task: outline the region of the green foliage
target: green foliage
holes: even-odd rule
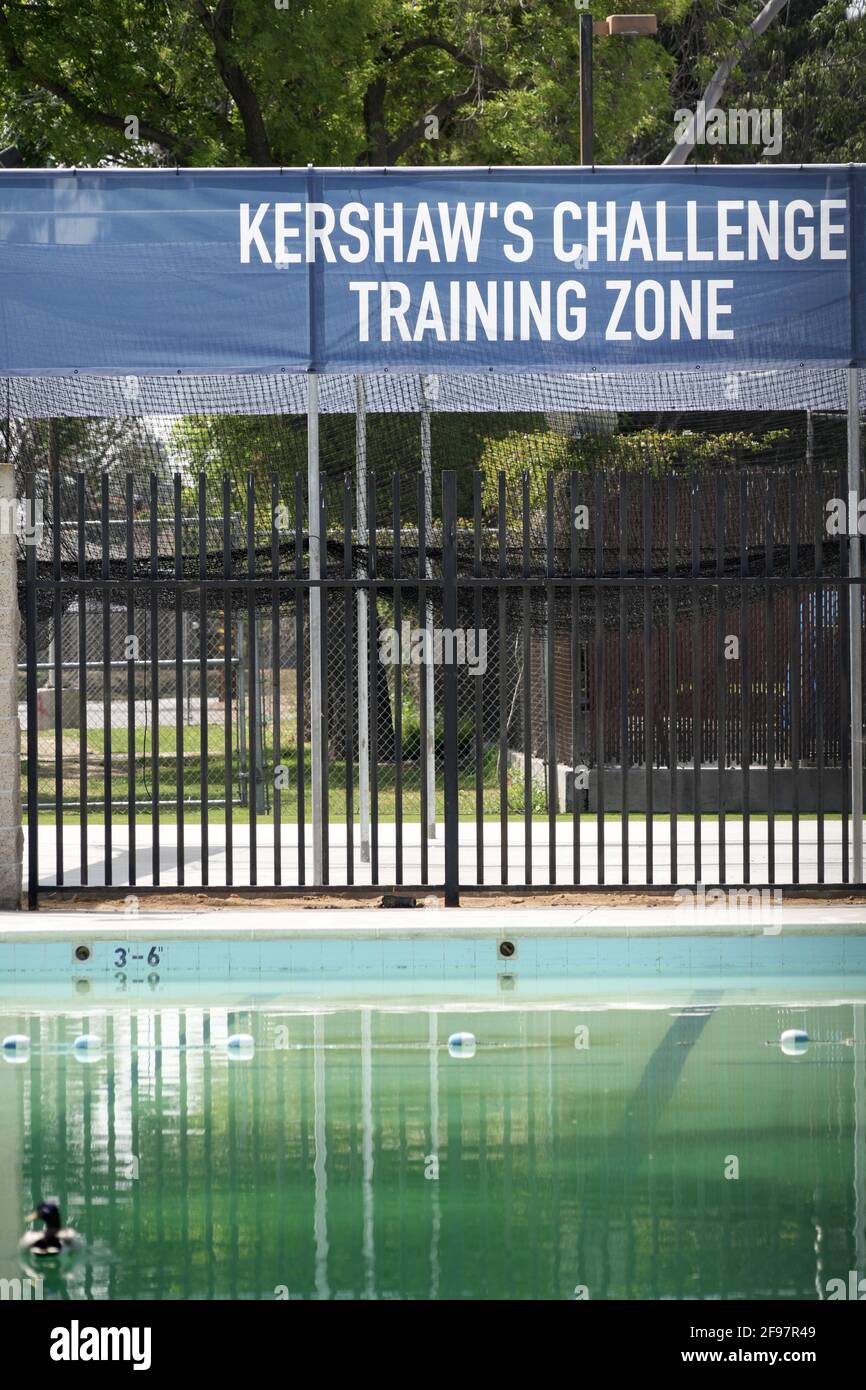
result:
[[[507,780],[507,803],[509,814],[524,814],[526,807],[526,787],[523,770],[514,768],[509,770]],[[535,775],[532,779],[529,801],[529,808],[533,816],[547,815],[548,809],[547,791],[544,776]]]
[[[643,429],[632,433],[585,436],[576,441],[577,469],[603,467],[614,471],[645,472],[662,475],[671,471],[698,473],[732,467],[744,462],[756,463],[770,458],[779,445],[791,437],[788,429],[769,430],[757,435],[744,431],[711,432],[698,430],[666,431]]]
[[[536,431],[516,431],[486,442],[479,461],[482,474],[482,502],[487,518],[495,518],[498,505],[499,473],[505,473],[508,516],[521,515],[523,473],[529,474],[529,513],[542,512],[546,504],[547,475],[597,470],[664,475],[672,471],[684,473],[707,473],[749,462],[769,461],[775,449],[791,437],[788,429],[768,430],[756,435],[743,430],[718,433],[707,431],[665,431],[643,429],[628,433],[570,436],[549,429]]]
[[[296,0],[161,0],[104,0],[88,5],[49,0],[39,4],[0,0],[0,142],[16,144],[31,164],[285,164],[574,162],[578,156],[578,16],[572,0]],[[626,157],[631,141],[655,110],[666,110],[673,59],[653,40],[608,39],[595,45],[596,150],[599,158],[613,163]],[[661,15],[676,18],[685,0],[666,0]],[[130,115],[140,122],[139,139],[127,138]],[[597,18],[607,12],[602,0],[592,0]]]
[[[422,750],[420,715],[417,710],[404,708],[402,719],[402,730],[401,749],[403,761],[407,763],[421,762]],[[458,758],[461,763],[468,763],[474,758],[476,729],[474,719],[465,716],[458,721],[457,732],[457,750]],[[435,743],[435,756],[440,762],[445,755],[445,736],[444,725],[441,716],[436,719],[434,739]]]
[[[549,473],[566,472],[575,467],[575,454],[572,442],[567,436],[549,429],[534,431],[516,431],[501,438],[487,441],[482,451],[480,462],[482,477],[482,504],[488,519],[497,515],[500,471],[505,474],[507,506],[510,512],[520,511],[522,504],[522,480],[525,472],[529,478],[529,508],[531,512],[541,510],[545,506],[546,478]]]
[[[409,164],[568,163],[579,158],[578,15],[572,0],[260,0],[101,0],[91,5],[63,0],[0,0],[0,147],[12,143],[31,165],[268,164]],[[782,162],[866,159],[866,108],[862,100],[862,75],[866,68],[866,17],[848,18],[849,0],[792,0],[748,50],[740,51],[742,37],[761,6],[753,0],[667,0],[657,6],[659,39],[598,38],[594,46],[594,113],[596,157],[600,163],[660,162],[672,148],[675,109],[694,106],[722,58],[739,54],[721,103],[726,107],[781,109],[783,118]],[[690,153],[690,162],[756,162],[762,153],[753,146],[704,146]],[[592,13],[600,19],[610,6],[592,0]],[[139,121],[139,138],[130,138],[129,117]]]
[[[660,162],[673,146],[673,113],[680,108],[693,109],[721,60],[734,52],[738,57],[719,104],[724,109],[768,109],[782,112],[782,150],[770,163],[862,161],[866,156],[866,109],[862,100],[862,75],[866,67],[866,15],[849,19],[850,0],[791,0],[755,42],[743,52],[740,41],[762,6],[755,0],[693,0],[660,25],[660,36],[675,63],[669,108],[654,104],[636,135],[632,153],[642,162]],[[761,163],[763,150],[753,145],[706,145],[689,152],[689,163]]]
[[[849,162],[866,160],[866,109],[863,102],[863,74],[866,70],[866,11],[857,19],[846,18],[852,0],[833,0],[824,4],[794,2],[788,22],[766,36],[762,61],[749,62],[738,79],[744,90],[754,91],[762,99],[754,104],[778,106],[783,114],[783,149],[780,158],[786,162],[813,161]]]
[[[272,476],[277,478],[281,499],[293,509],[295,475],[300,473],[306,487],[306,421],[304,416],[201,416],[179,418],[173,425],[170,440],[171,456],[193,482],[201,472],[205,475],[209,511],[222,509],[222,476],[229,475],[235,499],[244,499],[248,473],[253,475],[257,499],[267,509]],[[507,438],[516,429],[537,438],[545,417],[529,413],[433,413],[431,429],[434,519],[441,511],[440,475],[444,468],[458,473],[458,509],[461,515],[472,516],[472,471],[481,466],[483,452],[494,442]],[[413,514],[421,465],[419,413],[415,412],[371,412],[366,415],[368,472],[377,479],[380,515],[390,517],[392,477],[400,473],[405,511]],[[336,493],[345,474],[355,480],[355,415],[326,414],[320,418],[320,455],[322,476],[331,482],[328,491],[328,515],[331,522],[342,515]]]

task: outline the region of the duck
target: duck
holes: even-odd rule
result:
[[[28,1215],[27,1221],[41,1220],[44,1224],[44,1229],[40,1231],[29,1231],[24,1234],[19,1244],[20,1251],[26,1255],[39,1258],[60,1256],[78,1251],[83,1244],[82,1239],[74,1229],[62,1227],[59,1207],[56,1199],[50,1198],[41,1201],[37,1208]]]

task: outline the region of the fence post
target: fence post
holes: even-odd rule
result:
[[[442,648],[450,657],[443,668],[444,790],[445,907],[459,907],[458,764],[458,716],[456,642],[452,639],[450,644],[443,641]],[[447,633],[456,634],[457,622],[456,483],[456,473],[450,469],[442,472],[443,534],[443,625]]]
[[[432,662],[428,662],[424,670],[426,698],[426,735],[423,753],[423,775],[427,789],[427,823],[423,831],[428,839],[436,839],[435,702],[435,672]],[[421,376],[421,458],[427,535],[431,534],[432,512],[432,451],[431,402],[438,397],[438,383],[435,377]],[[424,624],[428,647],[433,648],[433,607],[428,589],[425,605]],[[431,571],[428,557],[424,572],[429,577]]]
[[[322,715],[322,592],[320,587],[322,546],[319,456],[319,400],[318,377],[312,371],[307,378],[308,506],[309,602],[309,649],[312,819],[313,885],[318,886],[324,883],[323,804],[323,768],[325,732]]]
[[[18,649],[19,615],[17,592],[18,545],[16,533],[18,506],[12,465],[4,463],[0,465],[0,500],[7,523],[0,528],[0,909],[18,909],[21,904],[23,835],[21,817],[20,786],[21,764],[20,728],[18,714]],[[29,529],[36,535],[35,516],[29,519]],[[35,716],[30,739],[35,751]],[[35,547],[30,545],[27,552],[35,560]]]
[[[859,884],[863,882],[863,721],[862,634],[861,539],[857,529],[858,510],[852,525],[849,517],[849,576],[854,581],[850,588],[849,608],[850,618],[850,675],[852,848],[853,852],[852,881]],[[848,412],[847,419],[849,503],[859,504],[861,489],[859,395],[859,368],[848,368]]]
[[[370,748],[368,639],[369,631],[368,592],[363,586],[359,586],[357,593],[358,734],[358,764],[360,831],[360,858],[362,863],[370,863]],[[366,398],[364,376],[359,374],[356,378],[356,480],[355,488],[357,525],[357,543],[362,557],[369,542],[367,523],[367,451]],[[360,578],[367,577],[367,567],[362,559],[357,571]]]

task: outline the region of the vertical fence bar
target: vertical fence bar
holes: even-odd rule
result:
[[[308,540],[309,596],[311,775],[313,848],[313,883],[317,886],[323,883],[322,795],[324,761],[321,676],[322,672],[321,614],[322,592],[320,587],[321,567],[319,444],[319,385],[317,376],[312,372],[308,375],[307,426],[308,456]]]
[[[654,739],[653,730],[654,712],[653,697],[654,683],[653,641],[651,609],[653,598],[649,585],[645,583],[643,599],[643,645],[644,697],[643,717],[644,721],[645,807],[645,873],[647,885],[654,882],[654,790],[653,783]],[[653,492],[650,474],[645,470],[643,476],[643,569],[645,580],[652,575]]]
[[[136,748],[137,732],[136,709],[136,677],[137,645],[135,591],[132,582],[135,570],[135,532],[134,521],[135,511],[134,476],[127,472],[125,480],[125,564],[127,584],[126,625],[128,643],[126,669],[127,729],[127,823],[128,845],[128,879],[130,886],[135,886],[137,877],[136,778]]]
[[[677,688],[678,626],[676,591],[674,585],[669,583],[667,599],[668,635],[668,682],[669,766],[670,791],[669,796],[670,874],[671,884],[678,882],[678,714]],[[668,551],[668,574],[670,579],[676,574],[677,560],[676,546],[677,530],[676,489],[677,480],[673,474],[669,474],[666,488]]]
[[[255,498],[253,473],[247,474],[246,499],[246,557],[247,637],[244,654],[247,667],[246,687],[249,693],[249,708],[248,717],[249,731],[246,767],[249,822],[250,884],[256,887],[258,880],[258,843],[257,824],[260,790],[259,733],[258,729],[259,699],[257,622],[255,580],[257,568],[255,545]]]
[[[580,653],[580,594],[577,578],[579,572],[577,496],[578,475],[572,471],[569,482],[569,557],[572,582],[570,588],[571,633],[570,639],[571,675],[571,766],[572,800],[572,877],[575,885],[581,882],[581,811],[580,800],[583,789],[578,786],[579,774],[579,760],[582,749],[583,712],[582,708],[583,688]]]
[[[527,885],[533,882],[532,844],[533,794],[532,755],[532,641],[531,618],[531,590],[527,581],[521,585],[522,601],[523,679],[523,747],[524,770],[524,880]],[[530,578],[530,474],[525,469],[522,475],[522,576],[525,582]]]
[[[63,843],[64,813],[63,723],[62,716],[63,686],[63,639],[61,532],[61,492],[59,471],[55,468],[52,473],[52,569],[53,591],[52,596],[54,709],[53,713],[54,743],[55,821],[55,882],[62,887],[64,880],[64,847]]]
[[[160,882],[160,805],[159,731],[160,711],[159,670],[159,592],[157,584],[159,569],[158,481],[155,475],[150,474],[149,519],[151,596],[150,615],[151,637],[151,668],[150,675],[152,731],[151,778],[152,883],[156,887]]]
[[[452,651],[443,671],[444,791],[445,907],[459,906],[459,824],[457,723],[458,709],[456,652]],[[452,633],[457,631],[456,472],[444,469],[442,476],[443,544],[443,627]]]
[[[595,670],[594,674],[596,727],[597,799],[596,824],[597,879],[600,886],[605,883],[605,767],[606,757],[604,705],[605,692],[603,606],[604,600],[603,586],[596,582],[594,601],[595,613],[594,648]],[[595,571],[597,581],[604,577],[605,561],[604,551],[605,509],[604,476],[600,470],[595,472],[594,485]]]
[[[38,904],[39,856],[38,852],[39,818],[37,660],[37,545],[32,543],[26,546],[25,637],[27,729],[26,745],[27,749],[28,909],[35,910]],[[26,504],[27,518],[36,536],[35,475],[30,471],[26,481]],[[55,534],[59,530],[55,514]],[[17,767],[13,775],[18,776]]]
[[[180,585],[184,571],[184,542],[181,487],[181,475],[175,472],[173,483],[174,557],[175,586],[174,591],[175,713],[175,766],[177,833],[177,882],[179,887],[185,883],[185,810],[184,715],[183,700],[185,669],[184,628],[184,593]]]
[[[303,521],[304,509],[302,476],[296,472],[294,480],[295,540],[295,648],[296,670],[296,749],[298,886],[304,886],[306,882],[306,837],[305,814],[306,782],[305,753],[305,606],[303,578]]]
[[[509,763],[508,730],[510,715],[508,699],[506,650],[508,646],[507,608],[508,600],[506,587],[500,582],[497,588],[498,621],[499,727],[498,770],[500,839],[500,880],[502,884],[508,884],[509,864]],[[498,576],[501,582],[507,575],[506,474],[499,470],[497,481],[497,512]]]
[[[353,498],[351,475],[345,474],[343,489],[343,575],[346,582],[344,589],[344,693],[346,713],[345,728],[345,780],[347,884],[354,885],[354,741],[355,721],[352,717],[356,685],[355,680],[355,592],[351,582],[353,578],[352,512]],[[358,680],[361,673],[358,665]]]
[[[112,778],[112,678],[111,655],[111,593],[107,583],[110,577],[110,553],[109,480],[107,472],[103,471],[101,478],[100,521],[101,577],[103,581],[102,599],[102,691],[103,735],[103,808],[105,843],[104,884],[109,887],[113,882],[112,864],[113,855]]]
[[[475,808],[476,870],[476,881],[479,885],[484,883],[484,786],[485,780],[484,757],[485,748],[484,727],[484,703],[483,699],[485,672],[478,664],[473,672],[474,686],[474,698]],[[482,574],[482,538],[481,471],[476,469],[473,473],[473,572],[478,582],[475,587],[473,619],[475,634],[475,656],[480,659],[482,625],[484,621],[483,608],[486,591],[482,590],[480,582]],[[484,629],[484,651],[487,652],[487,633]]]
[[[796,885],[800,880],[800,803],[799,794],[801,738],[801,673],[800,648],[802,631],[800,587],[792,585],[789,591],[789,662],[790,759],[792,794],[792,879]],[[789,563],[792,580],[799,573],[799,542],[797,498],[798,476],[792,471],[789,477]]]
[[[330,835],[330,786],[329,771],[330,755],[329,674],[330,666],[329,655],[330,605],[328,588],[320,588],[321,642],[319,653],[321,698],[321,842],[322,882],[325,886],[330,882],[329,863]],[[320,482],[319,505],[320,569],[322,579],[327,578],[327,522],[324,484]]]
[[[558,788],[558,764],[556,730],[555,676],[556,664],[556,614],[555,585],[548,583],[545,596],[546,614],[545,630],[546,646],[546,741],[548,771],[547,794],[548,829],[548,871],[550,884],[556,884]],[[546,567],[548,580],[555,578],[554,496],[554,475],[548,472],[546,480]]]
[[[619,750],[621,770],[620,806],[621,861],[622,884],[628,884],[630,880],[629,809],[628,779],[630,756],[628,723],[629,719],[629,649],[627,619],[627,591],[625,585],[620,585],[618,597],[619,621],[618,663],[619,671]],[[628,570],[628,475],[622,471],[619,475],[619,574],[621,579],[626,577]]]
[[[853,881],[858,884],[863,883],[863,708],[862,631],[861,539],[858,526],[849,524],[849,577],[853,582],[850,587],[850,600],[851,760],[852,841],[853,854],[852,865]],[[859,369],[854,367],[848,369],[847,451],[848,455],[848,499],[856,499],[858,519],[861,484],[859,395]]]
[[[208,650],[208,610],[204,582],[207,576],[208,561],[207,506],[206,475],[200,472],[198,479],[198,521],[199,587],[198,604],[199,686],[200,720],[199,743],[199,777],[201,852],[201,868],[202,884],[206,887],[209,883],[209,737],[208,704],[209,679],[207,662]]]
[[[768,883],[773,884],[776,876],[775,861],[775,772],[776,750],[776,679],[775,602],[771,580],[775,570],[774,557],[775,529],[774,520],[775,480],[773,474],[768,472],[766,488],[765,537],[765,573],[767,577],[765,607],[766,633],[765,682],[765,711],[767,755],[767,831]]]
[[[393,594],[394,626],[397,636],[397,661],[394,673],[394,731],[395,745],[394,752],[395,774],[395,872],[397,885],[403,884],[403,767],[402,763],[403,715],[402,665],[404,660],[402,624],[402,590],[400,582],[402,562],[401,551],[402,529],[400,473],[395,470],[392,481],[393,576],[395,581]]]
[[[825,640],[824,621],[828,592],[823,582],[824,566],[823,535],[824,517],[823,476],[820,464],[815,462],[812,493],[813,501],[814,571],[815,580],[812,592],[815,613],[814,656],[815,675],[813,679],[815,720],[817,881],[823,884],[825,871],[825,813],[824,790],[825,759],[824,718]]]
[[[375,583],[370,586],[368,649],[370,668],[371,713],[370,738],[371,796],[371,881],[374,886],[379,884],[379,807],[378,803],[379,781],[378,761],[379,753],[379,702],[380,698],[378,658],[378,588]],[[369,474],[368,479],[367,512],[370,538],[369,555],[369,574],[371,581],[378,578],[377,513],[377,495],[375,474]],[[422,847],[425,838],[422,832]]]
[[[232,635],[234,618],[233,592],[228,584],[234,572],[231,500],[231,481],[228,475],[223,475],[222,486],[223,578],[224,582],[223,596],[224,656],[223,672],[224,694],[224,722],[223,731],[225,818],[226,830],[226,886],[233,884],[233,714],[234,674]]]
[[[436,810],[429,807],[430,787],[427,773],[428,737],[433,711],[428,698],[430,693],[424,665],[419,676],[420,737],[420,766],[421,774],[420,797],[420,836],[421,884],[428,884],[429,878],[428,825],[436,820]],[[419,626],[424,622],[426,631],[427,597],[428,585],[424,582],[428,573],[427,552],[428,500],[425,475],[421,472],[418,476],[418,514],[419,540],[418,563],[418,610]],[[375,602],[375,592],[371,592],[371,603]],[[374,709],[377,714],[378,708],[374,696]],[[432,793],[435,798],[435,782]]]
[[[429,820],[425,824],[425,835],[432,839],[436,837],[437,810],[437,796],[435,762],[436,747],[435,730],[435,667],[429,659],[420,672],[426,683],[427,721],[424,754],[424,775],[428,784],[427,805]],[[435,399],[437,388],[435,377],[428,381],[421,377],[420,437],[422,472],[428,526],[432,529],[433,512],[431,399]],[[432,651],[434,642],[433,621],[433,609],[428,592],[425,613],[426,645],[428,656]],[[426,568],[427,577],[431,574],[429,563]]]
[[[280,537],[277,520],[280,503],[278,478],[275,474],[271,476],[271,575],[274,582],[271,592],[271,673],[273,718],[272,723],[272,767],[271,787],[273,798],[274,884],[282,885],[282,773],[283,769],[281,715],[282,694],[281,687],[281,590],[279,585],[281,564]],[[351,706],[347,703],[347,713]]]
[[[86,612],[88,600],[87,592],[79,587],[78,602],[78,679],[79,683],[78,702],[79,726],[80,846],[80,884],[87,885],[89,881],[88,865],[89,791],[88,783],[87,640]],[[77,543],[78,575],[81,580],[86,579],[86,508],[85,475],[80,471],[77,477]]]
[[[691,562],[692,584],[692,714],[694,873],[696,884],[702,881],[701,775],[703,754],[701,685],[702,681],[702,653],[700,605],[701,601],[700,578],[701,553],[700,542],[700,496],[697,481],[693,481],[691,487]]]
[[[369,595],[362,583],[357,590],[358,749],[360,858],[362,863],[370,863],[369,720],[369,667],[367,644],[369,624],[368,609]],[[367,453],[365,384],[363,375],[357,375],[356,382],[356,473],[355,487],[357,514],[357,540],[362,559],[359,568],[359,577],[363,578],[366,573],[363,556],[368,539],[366,505],[367,497]]]
[[[850,571],[851,549],[850,540],[848,544],[839,543],[839,577],[837,608],[840,616],[839,633],[839,663],[841,670],[840,695],[840,748],[842,791],[842,821],[841,825],[842,879],[844,883],[851,883],[849,825],[851,798],[851,777],[850,764],[851,738],[850,708],[851,680],[850,660],[851,654],[850,628],[851,620],[851,593],[847,581]],[[838,479],[838,496],[847,497],[847,469],[841,470]]]
[[[718,842],[718,877],[720,884],[727,881],[725,793],[726,789],[726,728],[727,686],[725,644],[725,621],[727,614],[727,590],[720,584],[717,588],[716,632],[717,640],[716,671],[716,737]],[[716,476],[715,497],[715,525],[716,575],[722,578],[725,568],[725,507],[726,495],[724,475],[720,472]]]
[[[739,531],[740,553],[740,663],[742,814],[742,837],[743,883],[747,886],[751,881],[751,818],[750,773],[752,757],[752,666],[751,641],[753,605],[750,601],[749,572],[749,520],[748,475],[743,469],[739,476]]]

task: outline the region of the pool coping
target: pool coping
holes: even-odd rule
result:
[[[485,908],[465,907],[453,912],[445,909],[311,909],[284,910],[196,908],[182,911],[140,907],[134,912],[42,911],[37,914],[0,913],[0,945],[37,940],[134,940],[145,934],[152,939],[227,939],[260,940],[315,937],[365,939],[451,937],[502,937],[521,935],[609,937],[624,936],[750,936],[866,934],[866,905],[742,908],[599,907]]]

